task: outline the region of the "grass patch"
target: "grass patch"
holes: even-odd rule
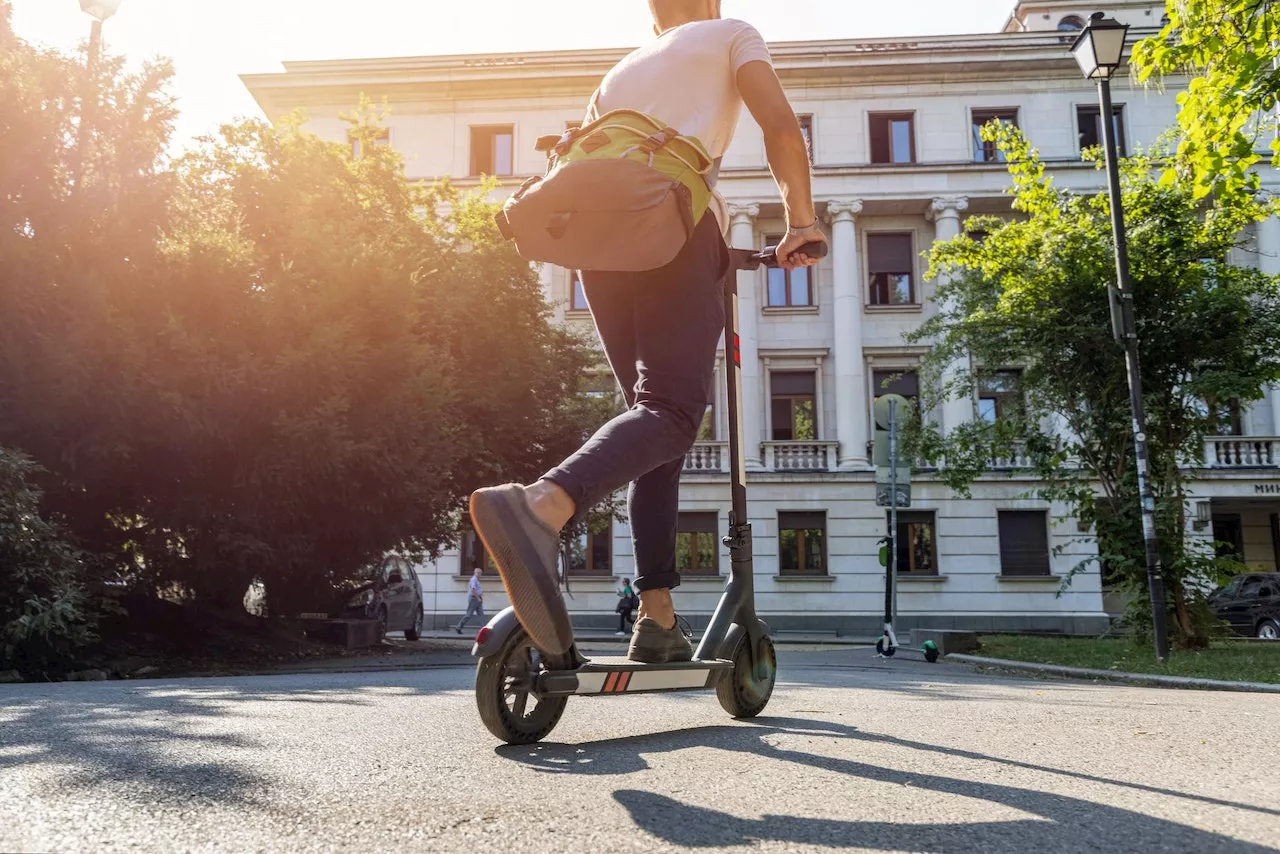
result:
[[[1172,651],[1168,662],[1158,663],[1155,659],[1153,646],[1125,638],[1091,638],[1020,636],[982,636],[980,655],[1010,660],[1135,673],[1168,675],[1238,681],[1280,683],[1280,642],[1215,641],[1208,650],[1201,651]]]

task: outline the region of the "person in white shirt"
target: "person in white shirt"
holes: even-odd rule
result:
[[[464,628],[473,616],[477,616],[482,620],[486,619],[483,608],[483,591],[480,580],[482,575],[482,567],[476,567],[469,582],[468,591],[468,605],[466,613],[460,622],[455,628],[456,633],[461,635]]]
[[[605,425],[576,453],[531,485],[514,484],[478,490],[471,498],[472,520],[496,563],[519,620],[539,648],[556,655],[567,651],[574,640],[568,614],[556,583],[559,532],[576,513],[585,512],[618,489],[630,483],[629,504],[640,606],[629,651],[631,660],[649,663],[690,660],[693,648],[679,626],[670,591],[680,583],[676,559],[679,482],[685,454],[693,444],[713,390],[716,351],[725,324],[723,286],[730,262],[723,235],[728,225],[725,200],[716,193],[711,209],[674,261],[661,269],[639,273],[582,271],[584,291],[606,353],[630,409]],[[638,110],[701,142],[718,164],[732,140],[744,104],[763,132],[767,159],[778,186],[788,227],[777,253],[786,270],[817,263],[798,250],[807,243],[828,241],[818,225],[812,198],[808,146],[759,33],[744,21],[721,18],[719,0],[650,0],[656,40],[632,52],[608,73],[590,101],[587,122],[615,109]],[[604,15],[615,0],[600,4]]]

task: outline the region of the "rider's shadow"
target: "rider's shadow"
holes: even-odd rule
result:
[[[829,847],[859,846],[874,850],[997,851],[1179,850],[1201,852],[1277,852],[1269,848],[1104,803],[1037,790],[884,767],[846,759],[817,755],[774,745],[769,736],[785,734],[836,737],[884,743],[1117,786],[1218,807],[1227,807],[1275,817],[1279,810],[1073,772],[860,731],[854,727],[828,722],[789,718],[761,718],[745,725],[724,725],[590,742],[577,745],[553,744],[498,748],[499,754],[543,772],[610,776],[648,770],[644,755],[707,747],[749,753],[877,783],[869,792],[921,791],[984,800],[1026,812],[1030,817],[1004,821],[899,823],[769,815],[753,819],[686,804],[656,793],[630,789],[615,790],[614,799],[630,813],[636,825],[663,841],[682,847],[716,847],[769,841]]]

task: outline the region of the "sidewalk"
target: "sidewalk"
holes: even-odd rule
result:
[[[777,646],[794,645],[874,646],[877,637],[843,637],[830,634],[786,632],[775,632],[771,635]],[[606,629],[594,628],[576,628],[574,636],[577,643],[606,644],[625,644],[629,642],[630,635],[618,636]],[[461,636],[451,630],[425,631],[422,638],[438,640],[466,641],[469,646],[481,626],[478,624],[465,628]],[[700,636],[696,631],[694,637],[695,644]]]

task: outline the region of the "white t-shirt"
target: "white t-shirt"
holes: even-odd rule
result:
[[[734,18],[692,22],[663,32],[653,43],[632,52],[607,74],[593,98],[586,117],[587,124],[613,109],[629,109],[643,112],[677,129],[681,134],[698,138],[718,164],[733,139],[743,104],[736,82],[737,71],[750,61],[772,62],[767,46],[755,27]],[[717,191],[711,205],[724,232],[729,222],[724,198]]]

